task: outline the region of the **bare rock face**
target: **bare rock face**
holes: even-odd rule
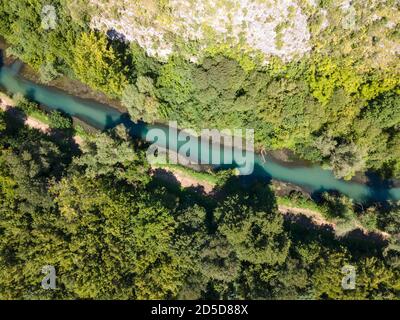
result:
[[[400,44],[389,35],[400,23],[399,5],[387,0],[344,0],[334,1],[328,5],[315,0],[133,0],[86,0],[92,28],[101,30],[109,35],[122,41],[137,42],[150,55],[164,62],[172,53],[178,53],[195,63],[206,53],[234,51],[239,57],[244,53],[263,64],[267,64],[274,56],[285,62],[301,57],[310,52],[332,55],[332,48],[339,52],[354,52],[355,56],[365,58],[365,64],[375,67],[385,67],[393,64],[400,51]],[[372,45],[371,38],[378,42]]]
[[[95,0],[90,3],[97,8],[98,14],[93,16],[92,27],[107,31],[111,30],[123,36],[126,40],[138,42],[150,55],[165,59],[179,46],[179,42],[193,41],[194,49],[192,59],[196,59],[203,51],[218,45],[230,45],[243,47],[249,51],[261,53],[265,58],[275,55],[285,60],[289,60],[310,50],[310,34],[307,23],[307,16],[295,0],[275,0],[263,1],[241,0],[206,0],[200,1],[180,0],[160,1],[150,0],[142,1],[116,0],[105,3]]]

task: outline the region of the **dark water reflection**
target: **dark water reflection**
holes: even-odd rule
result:
[[[127,115],[109,106],[93,101],[72,96],[60,90],[28,81],[19,77],[17,73],[20,66],[15,64],[11,67],[3,66],[0,70],[0,84],[8,93],[20,93],[41,104],[48,110],[59,110],[79,119],[100,130],[108,130],[120,124],[126,125],[132,136],[144,139],[149,130],[154,129],[167,133],[169,128],[164,125],[150,125],[143,123],[133,123]],[[264,160],[260,155],[254,154],[254,170],[251,175],[242,177],[243,181],[254,179],[261,179],[269,181],[274,179],[292,183],[300,186],[314,194],[325,191],[333,190],[345,194],[358,202],[394,200],[400,200],[400,188],[395,188],[391,182],[380,180],[377,176],[367,173],[368,183],[364,184],[340,180],[335,178],[332,172],[315,165],[301,167],[297,166],[286,166],[267,156]],[[163,147],[168,146],[169,150],[178,151],[184,142],[177,143],[170,141],[167,136],[159,139],[158,144]],[[196,139],[190,139],[191,147],[203,156],[202,150],[208,147]],[[210,157],[220,146],[212,146]],[[225,165],[215,165],[223,168],[234,167],[234,164],[229,166]],[[239,149],[233,149],[234,154],[241,152]],[[0,54],[0,66],[3,61]]]

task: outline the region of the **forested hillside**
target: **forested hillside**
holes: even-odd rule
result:
[[[72,121],[57,112],[48,115],[51,129],[48,135],[24,126],[8,113],[0,111],[0,299],[367,299],[398,299],[400,295],[400,209],[397,203],[360,205],[338,194],[323,194],[321,202],[327,214],[347,222],[355,217],[369,230],[388,232],[388,239],[340,238],[330,230],[286,218],[278,211],[276,194],[268,182],[248,180],[246,184],[228,171],[214,173],[218,184],[211,196],[198,189],[174,187],[155,176],[145,156],[147,145],[129,137],[122,127],[88,136],[81,147],[74,146]],[[194,1],[172,0],[103,0],[1,0],[0,5],[0,36],[6,40],[8,57],[21,59],[37,73],[42,84],[53,85],[60,79],[82,83],[122,104],[133,121],[160,122],[176,120],[181,128],[250,128],[255,130],[255,143],[258,150],[290,149],[298,156],[332,169],[338,178],[351,179],[357,172],[374,171],[382,178],[400,178],[400,2],[395,0],[337,2],[333,0],[239,0]],[[40,285],[43,265],[53,265],[57,271],[57,290],[44,290]],[[346,265],[356,266],[357,286],[355,290],[342,290],[342,268]],[[24,114],[38,109],[35,103],[22,99],[16,105]]]
[[[71,149],[69,144],[18,124],[6,113],[0,112],[0,299],[75,298],[110,299],[196,299],[200,298],[251,299],[398,299],[400,284],[398,252],[395,245],[383,246],[372,243],[355,243],[337,239],[328,231],[304,228],[295,222],[285,221],[282,214],[278,212],[274,195],[266,184],[256,182],[243,188],[234,176],[221,177],[216,198],[201,196],[198,189],[186,190],[174,189],[149,175],[149,168],[144,159],[144,152],[132,141],[127,141],[115,131],[96,135],[90,139],[82,152]],[[343,291],[341,287],[342,267],[348,263],[357,267],[357,290]],[[57,270],[57,290],[45,290],[40,286],[41,268],[49,263]],[[393,211],[391,220],[387,217],[387,231],[399,233],[398,215]]]
[[[7,53],[16,55],[40,72],[42,81],[46,83],[63,74],[80,80],[92,87],[122,101],[134,120],[157,121],[177,120],[181,128],[255,128],[257,148],[266,150],[289,148],[305,159],[324,163],[333,169],[338,177],[351,178],[357,171],[378,170],[386,177],[400,177],[399,122],[400,116],[399,95],[399,3],[395,1],[356,1],[341,6],[334,1],[278,1],[274,4],[264,1],[219,1],[190,5],[191,1],[95,1],[81,0],[52,2],[57,16],[54,29],[51,25],[43,25],[43,1],[3,1],[0,5],[0,32],[11,46]],[[277,42],[283,42],[282,48],[269,51],[259,47],[264,39],[261,35],[250,37],[252,28],[268,29],[271,33],[261,32]],[[301,26],[308,35],[308,40],[301,38],[298,33]],[[163,44],[175,47],[163,56]],[[223,11],[221,21],[211,19]]]

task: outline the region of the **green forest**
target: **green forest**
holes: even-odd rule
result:
[[[348,209],[372,230],[380,230],[391,234],[384,244],[336,236],[332,231],[307,227],[287,219],[278,211],[277,196],[269,183],[254,180],[244,188],[240,179],[229,171],[217,173],[217,186],[213,196],[206,195],[195,188],[176,188],[150,175],[151,169],[145,158],[146,145],[121,133],[122,128],[90,135],[83,149],[77,148],[72,139],[72,121],[57,114],[50,115],[52,129],[64,132],[65,140],[26,127],[7,113],[0,111],[0,299],[400,299],[400,206],[394,203],[377,204],[359,208],[339,195],[326,195],[321,201],[328,214],[335,216]],[[175,120],[184,128],[254,128],[256,149],[265,151],[289,149],[301,158],[331,169],[337,178],[351,179],[357,173],[372,170],[385,179],[400,179],[400,71],[398,58],[380,65],[372,62],[374,57],[360,55],[357,41],[368,39],[369,46],[379,46],[378,34],[400,43],[400,25],[385,34],[379,33],[385,21],[378,20],[361,28],[357,36],[332,25],[319,37],[320,44],[307,54],[289,62],[274,57],[265,65],[239,49],[213,49],[196,62],[174,52],[165,62],[150,56],[135,42],[120,41],[90,27],[91,10],[86,10],[86,0],[51,0],[57,12],[57,28],[43,29],[42,10],[45,0],[6,0],[0,2],[0,35],[8,43],[7,56],[20,59],[38,73],[41,83],[51,85],[54,80],[64,77],[79,81],[121,103],[133,121],[142,120],[149,123]],[[52,264],[57,269],[57,290],[44,290],[40,285],[41,267]],[[347,264],[357,268],[357,289],[342,291],[342,268]],[[319,6],[331,12],[332,0],[317,1]],[[20,108],[25,112],[36,105],[25,102]],[[317,15],[310,18],[316,24]]]
[[[216,196],[210,197],[203,195],[196,188],[188,189],[174,188],[150,176],[143,149],[139,142],[127,140],[115,130],[93,136],[82,151],[71,148],[71,141],[58,139],[22,125],[5,113],[0,113],[0,218],[0,299],[254,299],[397,299],[400,291],[399,249],[395,242],[377,244],[336,238],[331,231],[304,228],[295,222],[285,221],[282,214],[278,212],[275,196],[267,184],[255,181],[243,189],[236,176],[225,174],[219,177]],[[45,290],[40,286],[41,268],[49,263],[57,269],[57,290]],[[343,291],[341,287],[342,267],[348,264],[357,266],[357,290]],[[399,209],[387,213],[381,223],[385,230],[395,234],[400,232],[399,213]]]
[[[230,52],[212,51],[195,64],[174,53],[164,64],[149,56],[134,42],[128,43],[110,39],[105,34],[90,29],[85,4],[73,6],[67,1],[53,1],[57,14],[57,28],[48,30],[41,28],[42,1],[13,0],[0,3],[0,33],[11,46],[7,52],[18,57],[38,71],[43,82],[47,83],[58,76],[63,75],[82,81],[91,87],[121,101],[134,120],[142,119],[147,122],[176,120],[182,128],[254,128],[257,149],[264,150],[288,148],[304,159],[322,163],[333,169],[337,177],[350,179],[357,172],[373,169],[386,178],[400,177],[400,155],[399,142],[400,100],[399,96],[400,74],[398,59],[385,66],[376,66],[370,62],[371,57],[357,56],[356,44],[351,45],[355,48],[347,52],[341,47],[347,42],[356,42],[352,35],[332,26],[325,36],[331,40],[330,52],[316,50],[301,59],[286,63],[274,58],[267,66],[259,66],[244,54],[237,58]],[[365,37],[376,32],[382,21],[377,20],[376,24],[360,31]],[[399,41],[399,32],[392,31],[387,37]]]

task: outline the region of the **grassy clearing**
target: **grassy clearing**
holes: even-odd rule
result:
[[[93,134],[85,130],[82,126],[78,124],[74,124],[73,126],[75,134],[75,135],[80,137],[84,139],[89,139]]]
[[[47,114],[39,110],[35,110],[28,113],[28,116],[32,118],[50,126],[51,126],[51,122]]]
[[[276,200],[278,205],[284,205],[289,207],[293,207],[306,209],[318,212],[320,212],[322,216],[326,217],[327,215],[327,208],[323,206],[319,205],[313,201],[305,198],[293,198],[280,196],[276,196]]]
[[[215,185],[219,182],[219,178],[218,177],[215,173],[209,172],[201,172],[176,164],[157,164],[152,166],[154,167],[152,168],[162,168],[169,169],[172,171],[177,171],[194,179],[201,182],[201,181],[206,182],[210,184]]]
[[[7,105],[11,107],[21,107],[24,113],[31,118],[49,126],[49,127],[53,127],[53,124],[49,116],[49,113],[41,109],[40,106],[35,103],[28,101],[22,97],[17,97],[17,99],[12,98],[4,92],[0,92],[0,99],[4,101]],[[73,121],[74,136],[75,135],[83,139],[86,139],[92,136],[92,133],[87,130],[80,124]],[[19,105],[22,100],[22,105],[20,106]],[[25,105],[28,104],[28,106]]]

